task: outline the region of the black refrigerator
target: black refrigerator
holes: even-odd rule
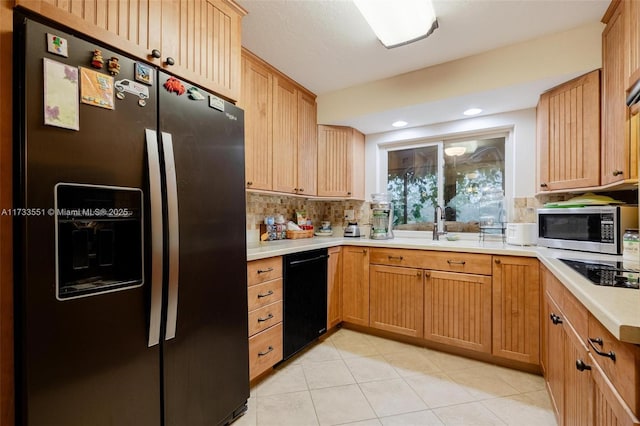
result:
[[[16,417],[20,425],[137,425],[224,425],[244,413],[249,395],[248,363],[243,111],[232,104],[97,41],[82,38],[71,29],[48,26],[16,12],[15,19],[15,210]]]

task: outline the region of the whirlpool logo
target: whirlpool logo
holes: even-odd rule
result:
[[[237,117],[234,115],[227,112],[224,114],[226,115],[228,119],[232,120],[237,121]]]

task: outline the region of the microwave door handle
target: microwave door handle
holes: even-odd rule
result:
[[[168,247],[169,259],[167,316],[166,323],[165,340],[169,340],[175,337],[176,333],[178,301],[179,277],[179,217],[177,193],[177,186],[174,153],[171,133],[161,132],[162,140],[165,169],[167,202],[168,224]]]
[[[147,160],[148,164],[149,179],[151,247],[151,286],[149,327],[148,346],[151,347],[159,344],[161,325],[162,303],[163,263],[163,228],[162,205],[161,182],[160,164],[157,134],[154,130],[146,129]]]

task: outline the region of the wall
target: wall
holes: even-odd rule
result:
[[[349,119],[383,111],[447,99],[496,89],[521,85],[548,79],[552,77],[581,74],[601,67],[601,35],[603,24],[596,22],[564,32],[521,43],[514,44],[487,52],[396,76],[324,94],[318,95],[318,122],[327,124],[344,122]]]
[[[380,146],[385,146],[423,141],[431,141],[456,138],[472,134],[508,133],[505,150],[505,195],[507,199],[507,213],[510,220],[530,221],[532,210],[540,204],[535,201],[536,163],[536,115],[535,108],[462,120],[389,132],[367,135],[365,149],[366,175],[365,194],[384,192],[385,178],[380,172]],[[516,199],[519,210],[516,215]]]

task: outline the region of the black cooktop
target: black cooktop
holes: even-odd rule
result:
[[[569,259],[558,259],[563,262],[588,279],[596,285],[636,289],[640,287],[638,280],[640,272],[629,268],[624,268],[623,263],[614,261],[598,263],[573,260]]]

